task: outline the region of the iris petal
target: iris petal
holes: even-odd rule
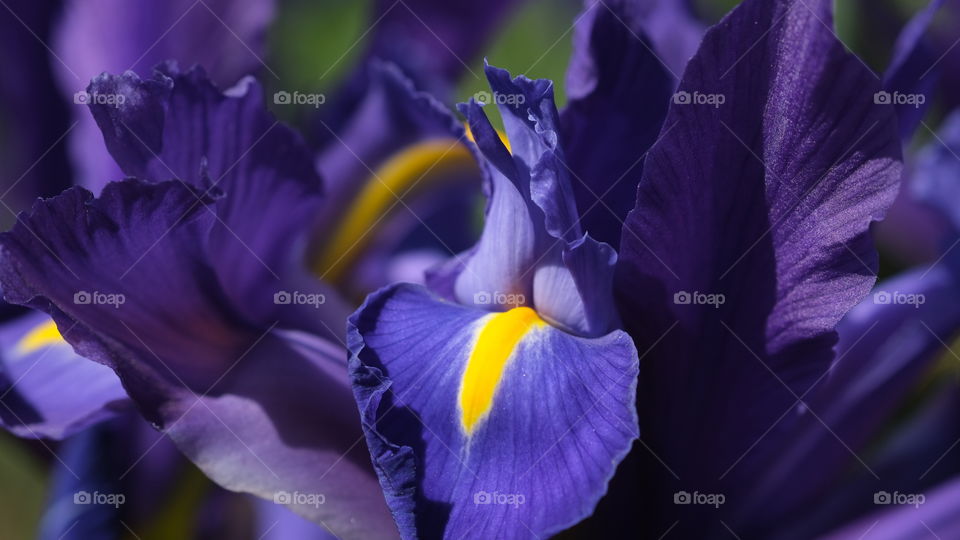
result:
[[[351,372],[368,440],[390,504],[405,536],[461,538],[515,538],[553,534],[589,515],[602,494],[617,462],[624,456],[638,432],[632,406],[637,374],[637,354],[628,336],[620,330],[598,338],[578,338],[543,323],[530,308],[520,307],[497,315],[444,301],[415,285],[397,285],[374,294],[350,320]]]

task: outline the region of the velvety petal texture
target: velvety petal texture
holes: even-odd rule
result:
[[[375,464],[404,537],[445,538],[520,538],[553,534],[589,515],[605,489],[616,463],[625,455],[638,431],[632,407],[623,407],[635,399],[637,355],[627,334],[618,331],[596,339],[576,337],[545,324],[529,307],[496,314],[445,302],[417,285],[397,285],[374,294],[350,321],[351,375]],[[474,395],[480,377],[496,373],[495,394]]]
[[[649,452],[642,452],[647,526],[660,534],[679,518],[678,533],[695,534],[703,527],[723,528],[719,521],[743,501],[738,492],[752,483],[782,434],[777,419],[789,413],[812,382],[830,366],[837,321],[871,290],[878,261],[868,231],[894,199],[901,171],[899,140],[892,106],[874,103],[880,81],[846,50],[831,31],[831,2],[765,1],[746,0],[708,32],[686,72],[664,122],[664,133],[647,158],[636,202],[622,237],[616,284],[625,323],[641,350],[651,350],[644,359],[639,394],[640,418]],[[700,505],[676,505],[671,492],[725,493],[728,503],[717,509]]]
[[[54,322],[43,313],[33,312],[0,326],[0,425],[21,437],[61,439],[123,411],[133,411],[117,376],[108,368],[78,356],[60,334]]]

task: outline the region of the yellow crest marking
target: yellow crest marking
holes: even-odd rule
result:
[[[478,424],[491,410],[496,392],[508,362],[517,346],[530,330],[546,324],[533,309],[526,307],[518,307],[505,312],[495,314],[489,317],[481,329],[467,363],[461,383],[458,402],[461,414],[461,425],[465,433],[470,437]]]
[[[27,354],[48,346],[66,344],[53,320],[48,320],[34,328],[23,337],[19,342],[17,346],[18,353]]]
[[[364,187],[346,210],[338,225],[325,243],[314,264],[314,270],[326,280],[337,284],[363,253],[363,249],[375,235],[369,234],[390,211],[405,211],[404,206],[398,202],[408,199],[416,192],[428,189],[440,182],[450,180],[452,176],[448,173],[459,170],[474,171],[477,166],[469,149],[452,138],[442,138],[420,142],[409,146],[393,155],[365,182]],[[474,137],[467,126],[466,138],[472,142]],[[504,134],[498,132],[501,138],[510,149]]]

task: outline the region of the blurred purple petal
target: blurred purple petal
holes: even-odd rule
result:
[[[242,5],[223,0],[196,2],[189,0],[130,2],[123,0],[68,0],[53,42],[53,51],[64,63],[56,63],[61,92],[69,99],[85,88],[90,80],[103,72],[120,73],[129,70],[148,75],[155,65],[169,59],[177,60],[186,66],[200,64],[210,69],[214,80],[223,85],[231,85],[245,75],[265,68],[261,58],[267,27],[273,16],[275,0],[253,0]],[[97,192],[106,183],[123,177],[104,149],[101,137],[88,113],[78,103],[74,116],[79,123],[70,138],[70,153],[77,172],[77,183]]]
[[[91,425],[112,417],[120,411],[132,410],[118,378],[109,368],[92,362],[77,355],[68,343],[61,338],[50,318],[38,311],[0,325],[0,408],[0,424],[20,437],[62,439]]]

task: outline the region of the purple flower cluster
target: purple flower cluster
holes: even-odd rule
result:
[[[28,181],[33,202],[0,237],[0,286],[10,311],[0,329],[0,425],[22,438],[64,441],[63,477],[45,518],[42,537],[114,537],[165,499],[138,491],[147,481],[175,499],[174,472],[188,469],[182,455],[223,491],[254,495],[256,512],[272,523],[257,532],[279,538],[544,538],[553,535],[660,538],[950,538],[960,534],[960,464],[951,452],[960,434],[957,383],[947,376],[960,317],[960,113],[951,114],[936,134],[924,121],[943,59],[927,32],[944,1],[934,0],[903,29],[885,75],[877,76],[835,36],[830,0],[745,0],[708,29],[680,1],[590,0],[576,20],[563,108],[555,103],[554,83],[484,65],[489,89],[453,109],[447,105],[460,72],[513,3],[376,2],[374,31],[357,68],[331,96],[263,86],[255,77],[274,2],[136,2],[95,0],[31,5],[30,18],[56,22],[26,41],[14,21],[6,37],[33,66],[0,85],[3,92],[88,80],[67,122],[24,121],[23,143],[34,144],[68,124],[64,154]],[[873,240],[892,234],[877,225],[889,211],[899,218],[900,235],[923,234],[933,248],[923,264],[876,284],[880,260]],[[310,110],[310,140],[269,113],[267,103]],[[932,141],[904,162],[903,147],[923,127]],[[131,475],[153,448],[142,449],[147,423],[161,434],[159,451]],[[145,28],[169,28],[177,39],[154,43]],[[479,235],[471,219],[480,192],[486,199]],[[99,450],[123,453],[105,472]]]

